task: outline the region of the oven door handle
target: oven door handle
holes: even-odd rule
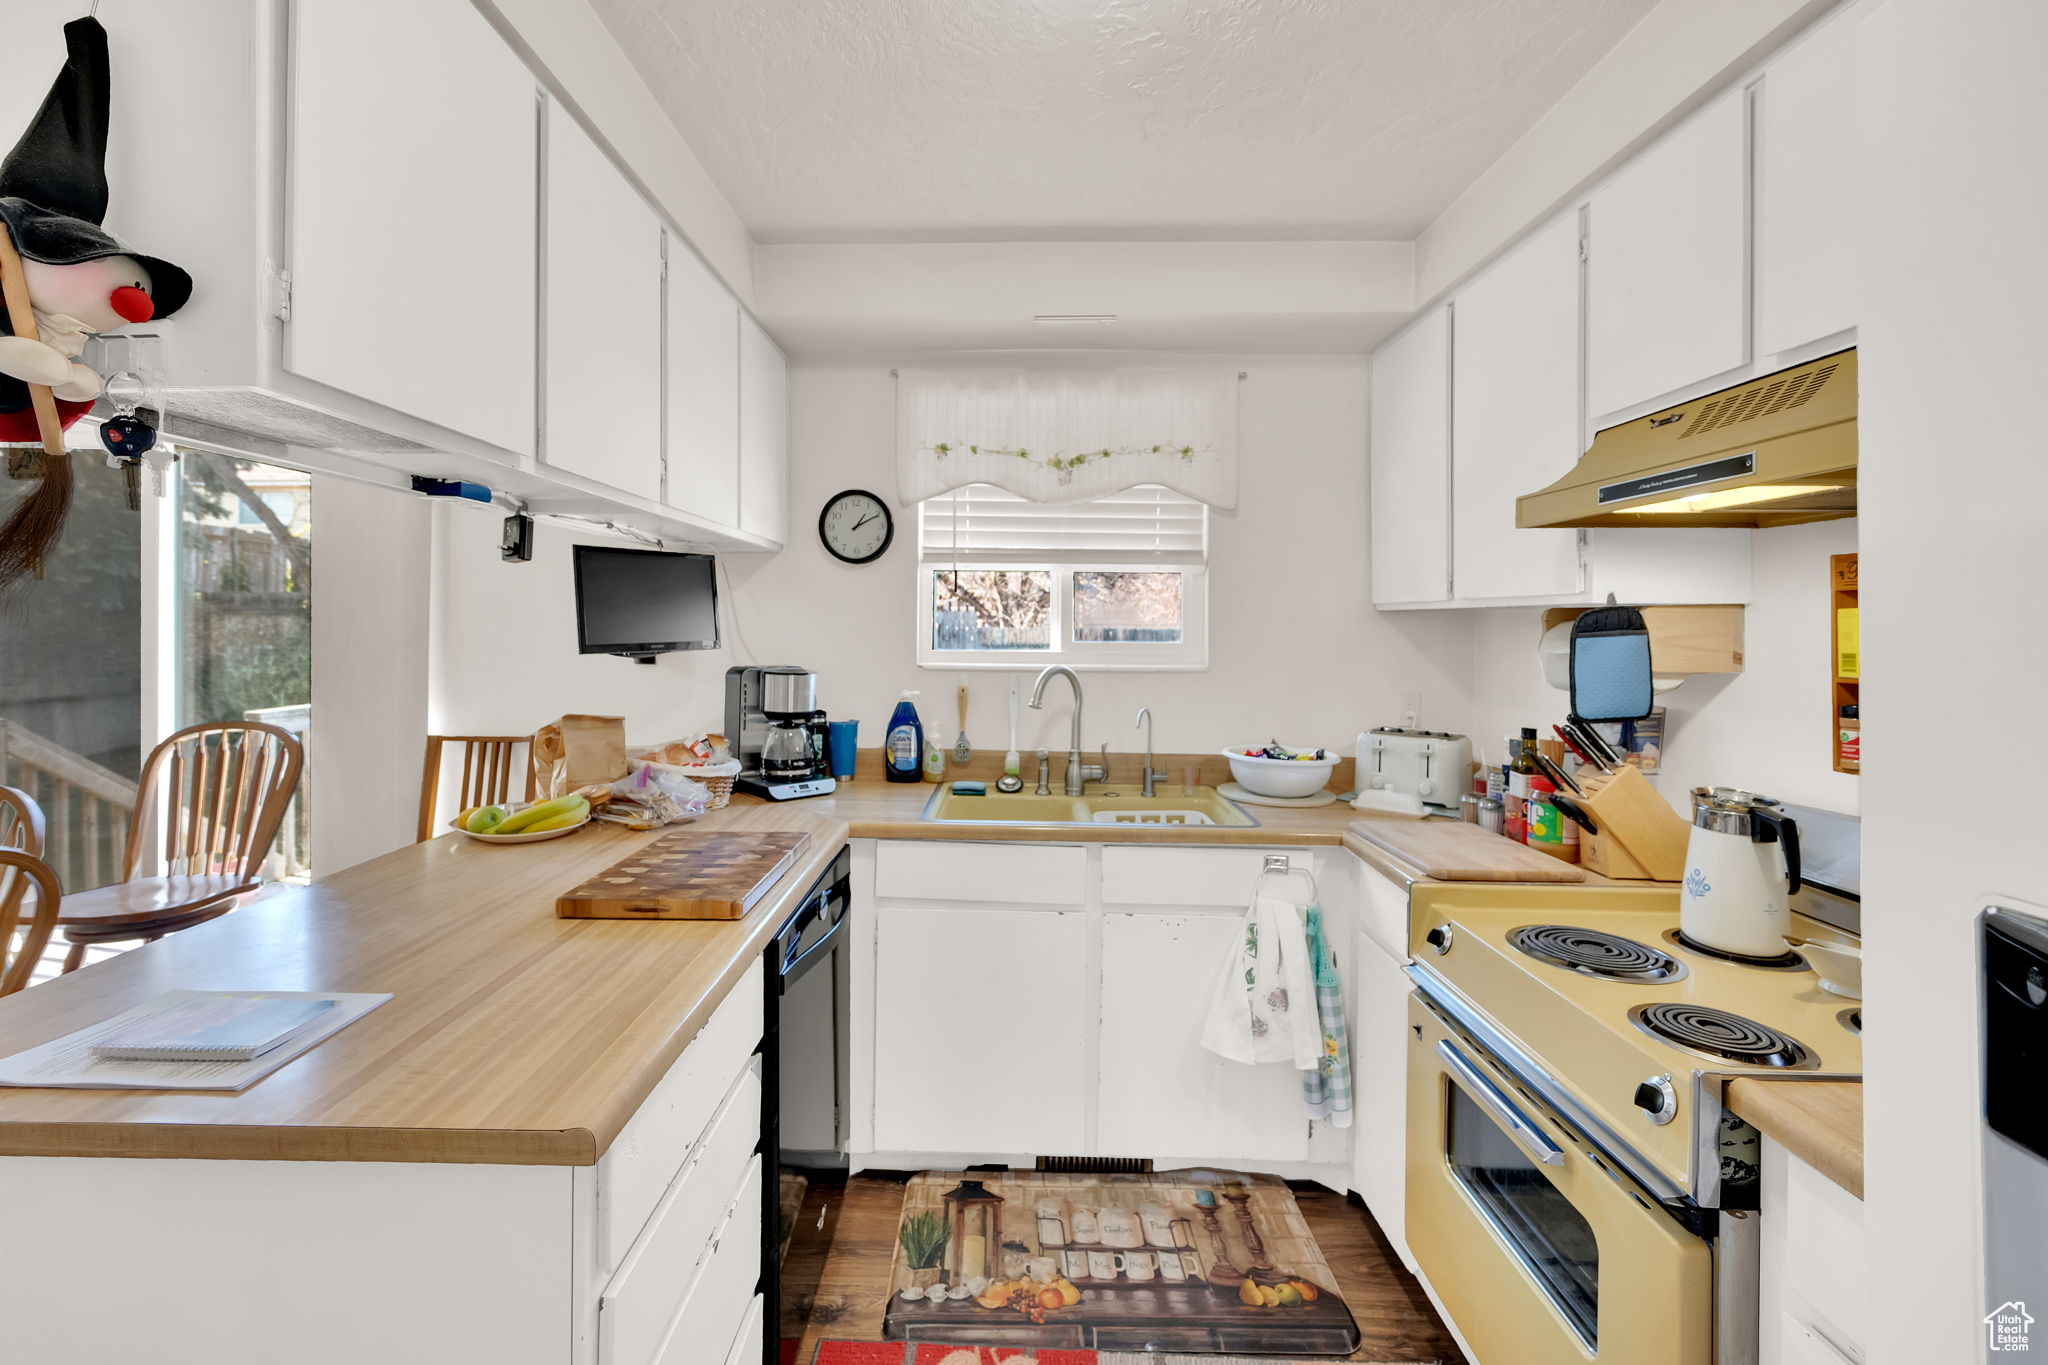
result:
[[[1470,1094],[1500,1122],[1531,1159],[1547,1166],[1563,1165],[1563,1151],[1514,1105],[1507,1095],[1474,1065],[1452,1041],[1443,1038],[1437,1044],[1438,1055],[1455,1076],[1464,1083]]]

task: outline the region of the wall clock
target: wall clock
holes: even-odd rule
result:
[[[893,517],[886,503],[879,496],[864,490],[847,490],[830,498],[819,515],[819,535],[826,549],[839,560],[851,564],[865,564],[880,558],[893,541]]]

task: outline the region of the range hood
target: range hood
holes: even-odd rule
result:
[[[1602,431],[1571,471],[1550,486],[1517,499],[1517,526],[1527,528],[1610,527],[1774,527],[1856,516],[1857,382],[1856,351],[1849,349],[1731,387]]]

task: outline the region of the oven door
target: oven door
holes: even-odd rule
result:
[[[1712,1359],[1713,1272],[1711,1247],[1677,1223],[1463,1036],[1454,1033],[1416,997],[1411,997],[1405,1232],[1419,1267],[1481,1365],[1582,1365],[1590,1360],[1705,1365]]]

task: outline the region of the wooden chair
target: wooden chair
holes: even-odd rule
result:
[[[39,857],[43,853],[46,834],[45,817],[39,805],[26,791],[0,785],[0,849],[17,849]]]
[[[85,949],[94,944],[156,939],[225,914],[260,885],[260,869],[277,835],[303,768],[303,750],[291,733],[266,723],[241,721],[199,724],[174,733],[152,751],[143,769],[125,851],[122,882],[70,896],[58,919],[70,948],[63,970],[70,972],[83,964]],[[165,870],[163,875],[143,877],[136,875],[155,827]]]
[[[457,787],[456,810],[531,799],[533,788],[530,736],[476,736],[428,735],[426,745],[421,786],[417,841],[429,840],[440,832],[435,819],[439,802],[443,750],[448,746],[461,746],[463,770]],[[516,774],[524,774],[517,797],[512,790]],[[524,745],[528,752],[524,762],[518,761],[517,749]]]
[[[61,912],[62,892],[55,872],[37,855],[17,847],[0,848],[0,997],[25,988],[55,929]],[[9,955],[17,932],[23,929],[20,910],[32,882],[37,893],[19,947]]]

